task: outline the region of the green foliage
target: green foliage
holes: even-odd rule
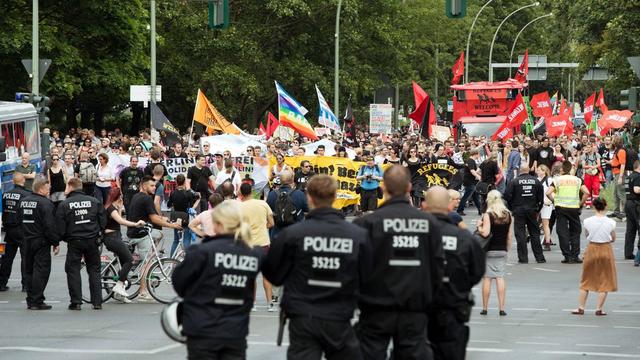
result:
[[[188,0],[157,0],[158,61],[158,84],[163,85],[163,100],[160,106],[174,123],[183,129],[190,124],[198,87],[202,89],[223,114],[240,125],[247,123],[251,129],[266,118],[266,111],[276,112],[275,79],[310,110],[308,117],[314,124],[317,114],[316,83],[331,105],[333,100],[334,45],[335,19],[338,0],[296,0],[230,1],[231,26],[224,30],[210,30],[207,25],[207,2]],[[59,122],[66,117],[68,125],[73,125],[77,114],[94,115],[96,128],[106,119],[128,120],[118,114],[129,106],[129,84],[149,84],[149,2],[145,0],[41,0],[40,5],[40,57],[53,59],[53,64],[41,85],[41,91],[52,98],[52,119]],[[465,47],[471,22],[485,1],[468,1],[467,16],[461,19],[446,18],[443,0],[343,0],[340,39],[340,109],[344,109],[351,94],[358,119],[367,119],[368,104],[372,102],[376,90],[400,86],[401,104],[413,106],[411,79],[416,81],[428,92],[434,96],[436,78],[438,82],[437,94],[442,106],[450,95],[451,66]],[[614,78],[606,84],[607,94],[615,97],[618,89],[637,84],[625,57],[640,54],[640,39],[636,24],[640,23],[640,6],[637,1],[613,0],[603,3],[590,0],[558,0],[519,12],[506,22],[498,34],[493,54],[493,62],[508,62],[512,43],[519,30],[535,17],[553,11],[555,15],[530,25],[519,39],[515,49],[514,60],[528,48],[530,54],[546,54],[554,62],[580,62],[584,67],[573,71],[549,70],[548,82],[531,82],[531,92],[560,90],[566,94],[569,73],[576,80],[592,64],[607,66]],[[11,99],[15,91],[28,91],[31,83],[19,60],[31,57],[31,0],[2,0],[0,8],[0,99]],[[503,18],[516,9],[532,2],[528,0],[494,0],[479,17],[471,38],[469,81],[487,80],[489,47],[496,28]],[[578,100],[604,84],[578,81]],[[495,80],[507,79],[509,70],[495,70]],[[607,103],[616,104],[618,99],[612,98]]]

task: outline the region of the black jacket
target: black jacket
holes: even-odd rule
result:
[[[323,208],[310,211],[305,221],[291,225],[283,229],[271,244],[263,272],[264,276],[275,285],[285,287],[281,308],[290,316],[309,315],[322,319],[349,322],[357,305],[359,291],[363,281],[371,268],[371,252],[366,231],[359,227],[345,221],[343,215],[331,208]]]
[[[375,212],[358,219],[354,223],[368,230],[372,247],[374,267],[361,290],[360,308],[364,310],[401,311],[426,312],[431,305],[434,296],[441,284],[444,271],[444,254],[442,246],[442,239],[437,220],[431,215],[420,211],[410,205],[406,198],[396,197],[387,201]]]
[[[86,195],[81,191],[73,191],[68,195],[66,199],[59,204],[56,213],[56,222],[60,230],[61,239],[66,241],[77,240],[92,240],[96,239],[106,226],[106,217],[104,208],[96,198]]]
[[[184,261],[178,265],[172,275],[173,286],[179,296],[183,297],[183,333],[189,337],[220,338],[232,340],[243,340],[248,335],[249,317],[253,304],[255,279],[261,267],[264,250],[249,247],[227,235],[203,239],[203,243],[187,249]]]
[[[542,208],[544,199],[544,193],[543,186],[537,178],[527,173],[528,174],[521,174],[510,182],[507,187],[504,197],[507,202],[509,209],[518,214],[525,214],[531,212],[538,212]]]
[[[3,193],[2,198],[2,223],[4,227],[15,227],[20,225],[17,212],[19,208],[20,200],[31,194],[32,193],[28,191],[22,186],[17,185],[12,189]]]
[[[446,260],[445,271],[445,275],[443,279],[443,285],[435,297],[434,308],[447,309],[454,309],[461,305],[470,305],[470,299],[469,295],[473,286],[481,280],[485,272],[486,256],[479,243],[469,231],[461,229],[453,224],[447,215],[433,214],[440,222],[439,227],[442,233],[442,242]]]
[[[54,214],[55,210],[54,204],[47,198],[38,194],[32,193],[20,200],[20,205],[17,214],[18,221],[21,223],[21,229],[25,239],[28,243],[43,242],[42,245],[47,245],[58,246],[60,239]]]

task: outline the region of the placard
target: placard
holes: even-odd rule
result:
[[[369,132],[372,134],[381,134],[379,133],[390,134],[392,131],[392,118],[393,108],[392,104],[370,104],[370,128]]]

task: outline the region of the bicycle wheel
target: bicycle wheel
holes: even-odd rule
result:
[[[150,295],[157,301],[161,303],[166,304],[170,302],[178,296],[173,288],[171,276],[173,272],[180,262],[178,260],[169,258],[163,258],[154,262],[149,269],[146,275],[147,285]]]
[[[125,289],[129,295],[127,298],[131,300],[135,299],[139,295],[141,282],[141,277],[138,271],[137,267],[141,265],[137,264],[129,273],[128,278],[126,282]]]
[[[113,295],[113,288],[118,280],[118,275],[115,268],[110,261],[102,261],[101,266],[100,279],[101,277],[102,299],[103,303],[109,300]],[[86,265],[83,260],[80,271],[82,288],[82,300],[86,303],[91,303],[89,284],[88,276],[86,270]]]

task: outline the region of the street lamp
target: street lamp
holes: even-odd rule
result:
[[[493,82],[493,69],[491,65],[492,61],[493,47],[499,31],[502,26],[511,16],[520,11],[531,7],[538,6],[540,5],[539,1],[534,3],[518,8],[505,17],[499,25],[493,37],[490,49],[489,60],[489,82]]]
[[[550,13],[536,18],[531,21],[525,25],[523,27],[518,33],[513,43],[511,50],[509,64],[513,63],[512,62],[515,47],[519,37],[524,30],[531,24],[535,22],[544,18],[549,17],[553,15],[553,13]],[[511,78],[512,70],[511,64],[509,67],[509,78]]]
[[[473,29],[480,14],[493,0],[488,0],[481,8],[475,17],[470,28],[467,41],[465,55],[465,65],[464,82],[467,83],[469,82],[468,78],[469,60],[469,54],[470,42]]]
[[[340,46],[339,42],[340,26],[340,17],[342,0],[338,0],[337,10],[336,14],[335,37],[335,47],[334,70],[334,114],[339,117],[339,50]]]

